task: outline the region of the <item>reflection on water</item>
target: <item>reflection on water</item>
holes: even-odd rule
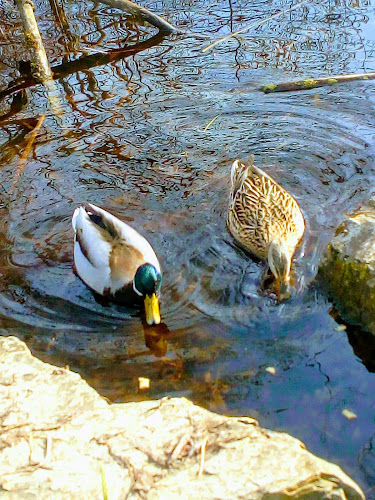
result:
[[[0,223],[0,326],[3,334],[20,336],[40,358],[76,369],[107,398],[117,402],[182,394],[215,411],[256,416],[262,425],[285,430],[302,439],[312,451],[341,465],[370,495],[375,479],[374,451],[374,367],[370,354],[375,348],[373,337],[342,328],[330,313],[331,305],[315,286],[314,279],[323,250],[344,214],[370,193],[374,180],[375,94],[372,82],[359,82],[293,94],[263,94],[256,90],[262,84],[306,77],[375,70],[374,10],[365,0],[333,4],[314,2],[217,46],[214,51],[201,53],[206,41],[192,37],[153,38],[152,28],[138,28],[128,19],[102,6],[69,2],[56,17],[44,2],[36,2],[37,14],[52,67],[59,68],[57,83],[64,116],[63,127],[50,112],[43,88],[30,82],[27,105],[15,115],[9,117],[11,95],[0,101]],[[152,242],[163,267],[162,326],[147,327],[139,310],[99,302],[72,271],[72,241],[71,216],[76,204],[89,200],[132,224]],[[231,161],[240,156],[244,161],[254,152],[257,163],[285,185],[298,200],[306,218],[307,232],[294,264],[296,277],[293,298],[281,305],[257,292],[265,265],[252,260],[236,247],[225,227]],[[225,2],[212,3],[163,0],[156,5],[172,23],[215,39],[290,6],[282,2]],[[4,29],[0,33],[0,91],[17,78],[16,58],[27,58],[20,26],[8,1],[0,6]],[[14,182],[16,169],[39,114],[48,113],[21,176]],[[151,378],[150,389],[143,391],[138,388],[138,376]],[[346,420],[341,411],[347,407],[358,415],[356,420]]]

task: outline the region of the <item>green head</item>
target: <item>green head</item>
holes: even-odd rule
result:
[[[158,294],[160,293],[160,291],[162,280],[162,276],[153,265],[149,264],[144,264],[137,269],[134,279],[134,287],[136,292],[140,295],[145,296],[147,295],[152,296],[153,293]]]
[[[160,316],[158,295],[159,295],[161,287],[162,279],[161,273],[151,264],[144,264],[138,268],[133,281],[133,286],[136,293],[143,296],[145,305],[146,316],[146,320],[149,325],[155,324],[159,324],[161,320]]]

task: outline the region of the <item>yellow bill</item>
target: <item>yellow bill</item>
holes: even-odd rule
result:
[[[161,320],[160,313],[159,302],[158,298],[154,292],[151,297],[147,294],[144,300],[145,307],[146,319],[147,324],[151,325],[154,324],[160,324]]]

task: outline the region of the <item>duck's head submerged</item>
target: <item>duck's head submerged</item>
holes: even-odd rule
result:
[[[161,321],[159,303],[158,294],[159,296],[162,280],[162,276],[153,265],[146,263],[139,267],[136,272],[133,283],[133,288],[137,294],[143,296],[144,300],[146,317],[146,322],[150,325],[155,324],[159,324]]]
[[[270,245],[268,255],[268,262],[271,270],[276,280],[276,292],[278,300],[281,301],[290,297],[290,280],[291,258],[288,248],[284,241],[273,240]]]

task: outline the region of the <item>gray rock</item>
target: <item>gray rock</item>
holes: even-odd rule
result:
[[[183,398],[110,405],[82,380],[80,376],[67,370],[44,363],[32,356],[24,343],[13,337],[0,338],[0,393],[1,435],[0,458],[0,499],[88,499],[93,500],[106,498],[103,491],[108,490],[108,500],[145,498],[150,499],[285,499],[295,498],[314,499],[365,499],[361,489],[338,467],[309,453],[301,442],[287,434],[261,429],[252,418],[231,418],[214,414],[195,405]]]
[[[349,322],[359,325],[375,334],[375,310],[374,306],[375,294],[375,199],[371,199],[369,203],[364,205],[351,215],[337,228],[336,233],[332,241],[328,246],[320,265],[318,277],[325,289],[334,301],[342,317]]]

